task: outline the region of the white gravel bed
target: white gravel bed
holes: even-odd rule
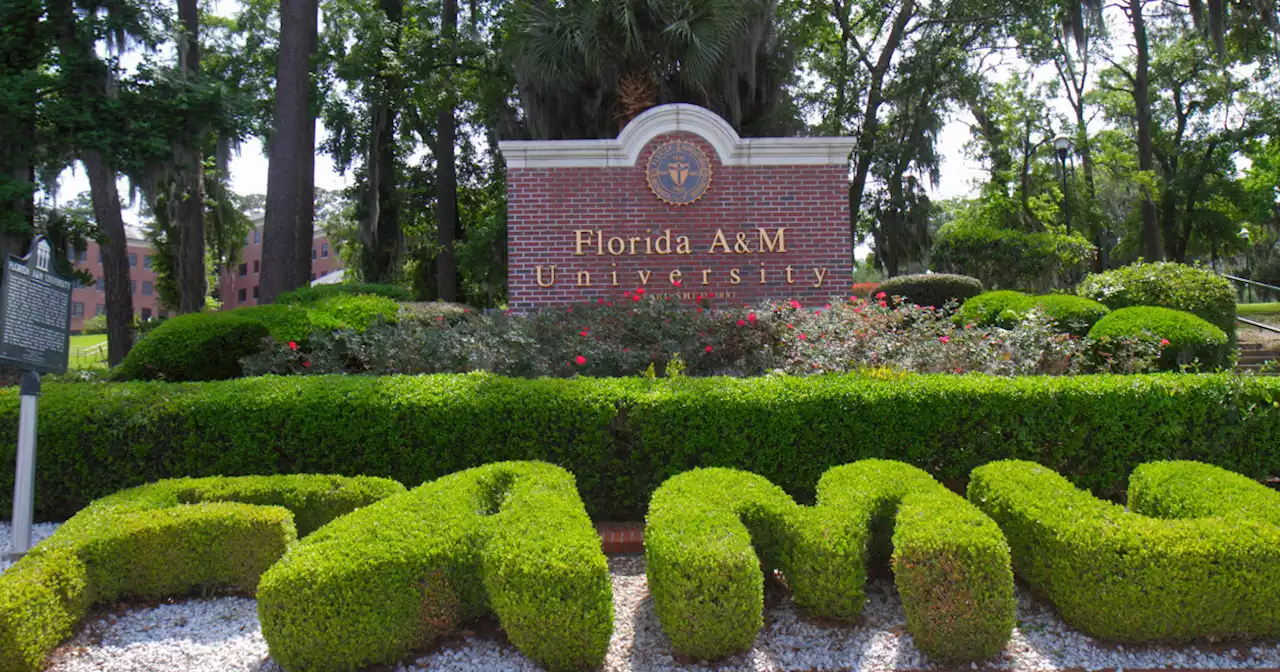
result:
[[[604,672],[665,672],[671,670],[777,672],[856,670],[860,672],[931,669],[905,629],[904,609],[891,583],[880,579],[869,584],[869,601],[857,626],[838,626],[809,620],[783,595],[766,606],[766,623],[752,650],[712,665],[676,659],[659,626],[649,597],[642,556],[623,556],[609,559],[614,586],[615,628]],[[76,637],[58,651],[46,672],[280,672],[270,659],[256,618],[255,601],[240,597],[221,597],[130,608],[127,612],[102,614],[86,623]],[[1027,671],[1120,668],[1202,669],[1207,668],[1280,669],[1280,641],[1254,642],[1234,646],[1121,646],[1100,642],[1073,631],[1049,608],[1018,589],[1017,631],[1000,656],[970,668]],[[475,630],[463,632],[414,661],[397,667],[396,672],[443,671],[453,672],[534,671],[539,669],[483,622]]]
[[[10,522],[0,522],[0,574],[12,566],[13,562],[5,559],[12,550],[11,527]],[[40,523],[33,526],[32,535],[32,542],[33,546],[49,536],[59,527],[61,523]]]

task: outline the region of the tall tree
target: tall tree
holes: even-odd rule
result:
[[[442,36],[446,58],[446,66],[443,72],[444,81],[442,89],[444,98],[437,115],[435,148],[437,166],[436,185],[437,240],[439,249],[436,261],[437,277],[437,290],[442,300],[454,302],[459,300],[459,278],[455,245],[461,240],[460,222],[457,211],[457,167],[455,150],[456,134],[455,102],[453,96],[452,79],[457,57],[457,0],[442,0],[441,18]]]
[[[205,216],[204,169],[203,140],[207,130],[200,127],[188,127],[185,141],[174,142],[174,159],[177,169],[176,180],[179,188],[175,204],[178,226],[176,281],[179,295],[178,312],[183,313],[197,312],[203,308],[206,293],[205,244],[204,220]],[[178,0],[178,16],[181,28],[178,40],[179,71],[185,80],[197,80],[200,73],[200,22],[198,0]]]
[[[302,273],[304,266],[309,269],[311,240],[309,232],[303,240],[299,233],[310,231],[313,222],[314,162],[314,120],[310,108],[310,88],[311,56],[314,48],[318,9],[316,0],[281,0],[279,51],[276,73],[275,117],[268,147],[269,163],[259,302],[270,303],[280,294],[306,284],[309,275]]]

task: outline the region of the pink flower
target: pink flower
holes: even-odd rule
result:
[[[700,306],[696,308],[696,312],[698,313],[702,313],[703,312],[703,308]]]
[[[824,305],[824,309],[830,309],[831,307],[831,305],[832,304],[828,303]]]
[[[288,343],[288,347],[292,350],[296,351],[298,348],[297,342],[293,341],[289,341]]]
[[[587,360],[586,360],[585,356],[580,355],[575,358],[575,363],[578,365],[585,365]]]
[[[303,361],[302,364],[305,368],[310,368],[311,366],[311,362],[309,361]]]
[[[567,308],[567,312],[570,313],[574,312],[572,306],[571,306]]]
[[[602,297],[597,299],[597,305],[602,305],[606,302],[605,301]]]
[[[792,299],[790,302],[790,306],[794,309],[798,310],[801,308],[801,304],[796,300]]]
[[[640,294],[636,294],[631,297],[633,301],[634,302],[638,302],[642,300],[642,296]]]
[[[793,324],[789,323],[787,323],[786,326],[789,329],[794,329]]]
[[[798,336],[799,340],[807,340],[807,338],[805,334],[804,333],[800,333]]]
[[[712,346],[708,345],[705,349],[705,352],[709,353],[713,350]]]
[[[634,292],[637,294],[642,295],[646,293],[646,290],[643,288],[639,288]]]
[[[949,343],[950,339],[948,335],[944,335],[939,338],[940,342],[944,343]]]
[[[880,307],[887,307],[887,305],[886,301],[882,300],[881,299],[878,303]]]
[[[1170,345],[1170,341],[1167,339],[1163,339],[1160,341],[1160,345],[1162,348],[1167,346]]]
[[[746,325],[746,321],[741,319],[740,319],[736,322],[737,326],[742,327]]]
[[[748,316],[747,321],[753,325],[759,320],[754,312],[750,312]]]
[[[677,287],[682,287],[682,281],[672,281],[672,285],[676,286]]]
[[[584,337],[588,337],[588,333],[587,329],[585,329],[580,332],[580,336]]]
[[[882,300],[887,298],[887,294],[884,292],[880,292],[875,295],[876,300],[877,299],[878,299]]]

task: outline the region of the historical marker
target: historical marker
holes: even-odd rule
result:
[[[5,263],[0,289],[0,358],[32,372],[64,373],[68,366],[72,281],[57,275],[52,268],[52,248],[46,239],[38,236],[26,257],[10,257]]]

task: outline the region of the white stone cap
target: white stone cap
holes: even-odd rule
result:
[[[627,124],[615,139],[531,141],[503,141],[498,143],[509,168],[518,169],[585,167],[629,167],[634,165],[647,144],[655,137],[668,133],[685,132],[699,135],[713,147],[724,165],[749,166],[778,165],[846,165],[857,140],[850,137],[741,138],[724,119],[707,109],[691,104],[678,103],[657,106],[642,113]]]

